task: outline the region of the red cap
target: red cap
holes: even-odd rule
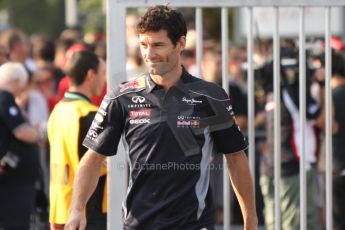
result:
[[[65,58],[64,62],[62,66],[64,69],[66,66],[67,60],[72,56],[74,52],[85,51],[83,50],[88,50],[88,48],[83,44],[73,44],[73,45],[69,47],[67,51],[65,53]]]
[[[337,51],[343,50],[345,47],[345,45],[342,39],[338,36],[333,35],[332,37],[331,35],[331,48]],[[325,49],[325,42],[323,42],[323,49]]]

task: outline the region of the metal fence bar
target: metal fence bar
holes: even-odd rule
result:
[[[330,83],[331,79],[331,45],[330,41],[331,31],[331,7],[326,7],[325,10],[325,39],[326,43],[325,50],[325,86],[326,96],[325,100],[326,118],[326,229],[331,230],[333,226],[332,225],[332,212],[333,214],[332,205],[332,146],[332,135],[331,126],[332,128],[331,121],[332,117],[331,96],[331,87]]]
[[[275,211],[275,230],[281,230],[280,222],[281,224],[280,207],[280,192],[281,162],[281,140],[280,136],[281,132],[280,124],[281,126],[280,107],[281,103],[280,98],[281,98],[280,93],[280,48],[279,25],[279,8],[274,7],[274,27],[273,42],[273,46],[274,84],[274,100],[275,104],[274,109],[274,137],[275,135],[274,144],[274,181]]]
[[[73,27],[77,26],[78,22],[78,12],[77,1],[75,0],[65,0],[65,23],[67,27]]]
[[[306,92],[305,94],[306,86],[306,63],[305,40],[305,29],[304,12],[304,8],[300,6],[299,11],[299,18],[300,22],[299,29],[299,106],[299,119],[301,132],[301,137],[300,164],[300,230],[306,230],[307,225],[306,224],[306,209],[307,205],[306,198],[306,165],[305,144],[306,110]]]
[[[253,8],[249,6],[248,11],[248,25],[247,48],[247,60],[248,64],[247,68],[248,80],[247,84],[248,98],[248,137],[249,145],[248,150],[249,160],[249,164],[254,186],[255,188],[255,126],[254,128],[255,122],[255,114],[254,110],[255,106],[254,101],[254,76],[253,53],[253,25],[254,27],[253,20]]]
[[[203,38],[202,13],[202,8],[196,8],[195,16],[196,20],[196,57],[197,71],[197,75],[198,77],[202,76],[202,69],[201,69],[203,45]]]
[[[221,8],[221,22],[222,56],[222,85],[227,94],[229,95],[229,89],[228,68],[228,46],[229,41],[228,34],[228,9],[226,8]],[[224,155],[223,160],[223,201],[224,199],[223,206],[223,213],[224,217],[223,224],[223,229],[226,230],[230,229],[230,185],[229,176],[227,168],[227,162]]]
[[[325,7],[325,31],[326,51],[325,49],[326,61],[325,71],[326,77],[326,101],[325,99],[326,118],[326,226],[328,230],[332,229],[332,148],[331,119],[332,115],[331,100],[331,88],[330,84],[331,74],[331,56],[330,39],[331,33],[330,29],[331,25],[331,6],[345,6],[344,0],[293,0],[201,0],[195,1],[175,0],[169,3],[174,7],[196,7],[196,28],[197,34],[196,47],[198,71],[198,75],[201,76],[202,42],[202,7],[222,7],[222,62],[227,63],[227,51],[224,47],[228,48],[228,39],[223,38],[228,33],[227,18],[228,13],[226,7],[249,7],[250,15],[252,15],[252,7],[273,7],[275,16],[274,27],[273,51],[274,67],[274,99],[275,103],[274,120],[274,158],[275,166],[274,171],[275,219],[275,230],[281,230],[280,203],[281,152],[280,105],[280,48],[279,25],[279,7],[287,6],[291,7],[295,6],[300,7],[308,6],[319,7]],[[132,7],[146,7],[158,4],[166,4],[168,1],[158,0],[147,0],[143,1],[131,0],[106,0],[107,4],[107,50],[108,60],[107,64],[108,78],[108,88],[113,88],[125,79],[125,59],[126,53],[124,44],[126,43],[125,36],[125,23],[126,9]],[[108,229],[113,229],[122,228],[122,219],[121,204],[126,193],[127,176],[125,168],[118,166],[126,162],[123,146],[120,144],[116,158],[110,158],[109,169],[109,194]],[[302,204],[306,201],[306,189],[303,188],[303,180],[305,180],[303,159],[301,159],[301,222],[301,228],[306,230],[304,215],[306,204]],[[230,219],[226,220],[230,215],[230,209],[227,214],[226,205],[230,204],[230,200],[225,200],[230,196],[225,194],[230,190],[224,189],[225,218],[226,226],[225,229],[230,229]],[[301,7],[300,12],[300,43],[304,42],[304,11]],[[305,62],[305,52],[304,44],[300,44],[300,71]],[[302,108],[306,99],[300,98],[301,112],[300,122],[301,126],[305,125],[302,114],[306,108]],[[248,60],[248,89],[253,87],[250,82],[251,74],[251,57]],[[248,58],[252,51],[249,43],[252,38],[250,25],[248,32]],[[252,112],[250,109],[252,105],[250,101],[252,97],[253,90],[248,90],[249,102],[248,107],[249,117]],[[224,175],[224,187],[229,188],[228,174]],[[305,79],[302,75],[305,70],[305,66],[301,72],[300,87],[305,83]],[[253,124],[248,124],[249,135],[253,135],[254,131],[249,130]],[[228,75],[225,75],[225,68],[223,65],[223,77]],[[249,24],[252,24],[252,16],[250,16]],[[252,137],[249,137],[250,144],[255,142],[250,141]],[[249,123],[254,120],[249,118]],[[302,147],[306,144],[302,142]],[[301,97],[304,93],[300,93]]]
[[[164,0],[113,0],[129,7],[146,7],[158,4],[168,4],[175,7],[218,7],[216,8],[225,7],[286,7],[290,7],[311,6],[315,7],[336,6],[344,6],[345,4],[343,0],[293,0],[295,1],[287,0],[230,0],[199,0],[195,1],[189,0],[170,0],[172,1]]]
[[[124,44],[126,44],[125,34],[126,28],[125,23],[126,13],[126,9],[122,4],[117,4],[112,0],[107,0],[107,56],[107,72],[108,90],[114,88],[126,79],[126,65],[125,61],[126,59],[126,49]],[[126,194],[127,186],[127,176],[125,152],[123,145],[119,143],[117,156],[109,158],[108,167],[109,172],[108,183],[108,207],[107,230],[122,229],[123,227],[121,204]]]

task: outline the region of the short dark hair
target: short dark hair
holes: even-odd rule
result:
[[[37,41],[37,42],[33,44],[32,49],[32,53],[34,58],[38,59],[42,59],[42,60],[51,62],[54,61],[55,55],[55,47],[53,42],[49,40],[42,38]]]
[[[145,33],[151,31],[156,32],[162,29],[167,31],[168,36],[174,45],[176,45],[181,36],[186,36],[187,32],[187,28],[185,20],[182,14],[178,11],[171,8],[167,6],[162,5],[158,5],[148,9],[146,13],[141,17],[137,26],[137,32],[140,34]]]
[[[77,86],[81,85],[84,81],[88,71],[91,69],[95,72],[98,72],[99,64],[99,58],[93,52],[89,51],[80,51],[78,52],[74,52],[72,56],[67,60],[66,71],[66,72],[70,78],[71,82],[72,85],[76,85]]]
[[[333,49],[332,54],[332,67],[331,65],[332,72],[332,76],[337,75],[344,77],[345,77],[345,61],[344,56],[339,53],[336,53]],[[321,55],[320,59],[323,67],[325,67],[325,54]]]
[[[332,75],[338,75],[344,78],[345,78],[345,70],[344,65],[345,67],[345,62],[344,58],[341,54],[335,53],[333,53],[332,56]]]

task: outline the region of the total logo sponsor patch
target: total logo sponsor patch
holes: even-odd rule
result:
[[[133,119],[129,120],[129,122],[131,125],[144,124],[148,124],[150,123],[150,119],[146,118],[142,118],[138,119]]]
[[[131,118],[150,118],[151,116],[151,109],[143,109],[139,110],[132,110],[128,112],[128,117]]]

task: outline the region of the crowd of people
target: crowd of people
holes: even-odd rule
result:
[[[81,144],[86,136],[90,139],[87,145],[101,151],[103,148],[92,142],[99,134],[88,127],[97,125],[97,121],[104,119],[97,111],[106,92],[105,67],[106,57],[104,35],[89,34],[84,37],[74,30],[66,29],[55,42],[42,35],[28,35],[19,29],[9,29],[0,33],[0,229],[62,229],[67,222],[71,204],[73,184],[79,163],[87,149]],[[306,147],[303,153],[300,144],[299,109],[299,75],[298,48],[294,39],[287,39],[282,42],[281,53],[281,162],[282,175],[280,187],[282,229],[300,229],[299,161],[301,153],[306,156],[307,183],[307,229],[325,229],[325,154],[324,144],[325,114],[325,63],[323,42],[313,41],[314,47],[307,51],[307,83],[306,94],[307,102]],[[272,40],[257,39],[254,46],[255,80],[255,127],[257,131],[256,144],[256,204],[259,221],[267,229],[274,229],[274,129],[273,68]],[[333,114],[332,121],[334,169],[333,188],[333,205],[334,229],[345,229],[345,223],[341,213],[345,207],[345,202],[342,196],[345,185],[345,160],[343,150],[345,131],[345,113],[341,98],[345,92],[345,46],[339,37],[332,37],[332,77],[331,84],[333,96],[332,108]],[[229,50],[228,70],[230,102],[236,118],[236,123],[245,135],[248,123],[246,70],[247,55],[245,46],[232,44]],[[148,71],[140,54],[144,42],[139,40],[136,26],[140,21],[138,15],[127,15],[127,80],[131,81]],[[106,163],[102,157],[98,185],[87,207],[88,229],[105,229],[107,208],[106,181],[107,172]],[[202,75],[198,77],[218,85],[222,85],[222,66],[220,41],[207,39],[203,42]],[[208,160],[213,166],[210,172],[210,184],[215,211],[215,222],[220,225],[223,221],[222,176],[223,154],[212,154]],[[194,28],[187,28],[187,42],[181,54],[181,63],[185,70],[196,77],[195,34]],[[236,206],[233,216],[236,222]]]

